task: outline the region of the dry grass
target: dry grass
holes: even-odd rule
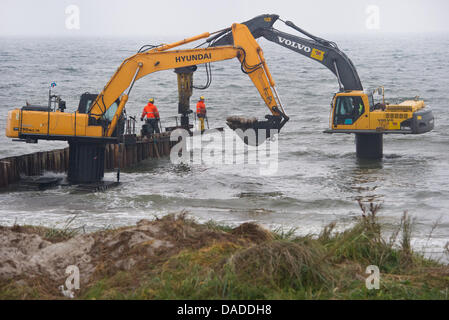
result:
[[[272,233],[256,224],[252,223],[243,223],[243,224],[231,230],[231,234],[235,235],[236,237],[240,237],[246,239],[251,242],[256,243],[260,243],[273,240],[274,238]]]
[[[386,240],[382,235],[382,227],[377,218],[381,206],[372,204],[366,206],[360,203],[362,214],[354,226],[341,232],[335,230],[335,223],[326,226],[319,235],[299,237],[292,230],[285,232],[281,230],[269,231],[253,223],[245,223],[235,228],[220,226],[211,222],[202,225],[188,218],[186,211],[176,215],[169,215],[151,222],[159,231],[159,239],[172,243],[173,247],[164,247],[149,254],[145,242],[135,248],[128,245],[131,234],[127,233],[127,228],[97,232],[93,236],[99,239],[119,233],[123,237],[116,244],[123,249],[120,258],[139,260],[130,270],[114,266],[115,259],[110,252],[118,248],[94,247],[99,253],[95,273],[90,282],[84,286],[78,296],[82,299],[282,299],[446,299],[449,291],[449,267],[426,259],[413,252],[410,241],[413,230],[413,219],[405,212],[396,230]],[[47,298],[59,298],[55,283],[43,277],[39,279],[14,279],[10,281],[0,281],[0,298],[26,299]],[[377,265],[381,271],[381,290],[368,291],[365,286],[365,270],[368,265]],[[46,229],[14,226],[16,232],[47,233]]]
[[[287,286],[293,289],[303,289],[307,287],[316,287],[320,286],[331,287],[332,279],[331,273],[326,264],[324,251],[320,247],[285,241],[271,241],[261,243],[239,251],[230,257],[228,263],[239,279],[246,282],[261,283],[266,283],[278,288]]]

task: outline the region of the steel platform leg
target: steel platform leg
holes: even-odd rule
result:
[[[383,156],[383,134],[359,133],[355,134],[356,152],[357,157],[365,159],[381,159]]]
[[[72,183],[92,183],[99,182],[104,178],[105,144],[80,142],[71,141],[69,144],[69,157],[68,180]]]

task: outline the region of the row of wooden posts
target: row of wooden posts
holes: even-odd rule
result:
[[[67,172],[69,165],[69,148],[39,152],[0,159],[0,188],[5,188],[12,184],[18,182],[22,176],[37,176],[42,175],[45,171],[60,172]],[[169,134],[163,133],[154,135],[149,139],[140,140],[135,143],[107,144],[105,150],[105,170],[113,170],[119,168],[129,168],[146,159],[153,158],[161,158],[169,155],[172,147],[176,142],[170,140]]]

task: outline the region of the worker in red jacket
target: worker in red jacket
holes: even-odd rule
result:
[[[196,109],[196,113],[198,118],[200,122],[200,126],[201,132],[204,132],[205,128],[204,123],[206,116],[206,107],[204,101],[204,96],[201,96],[199,101],[197,102]]]
[[[158,122],[160,119],[159,113],[157,108],[154,104],[154,99],[150,98],[147,105],[144,108],[141,117],[141,121],[143,121],[146,115],[147,119],[146,122],[149,126],[149,133],[152,134],[155,132],[160,133]]]

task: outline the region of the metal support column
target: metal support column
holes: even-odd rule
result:
[[[379,133],[380,134],[374,133],[357,133],[355,135],[356,151],[357,157],[365,159],[381,159],[383,156],[383,134]]]

